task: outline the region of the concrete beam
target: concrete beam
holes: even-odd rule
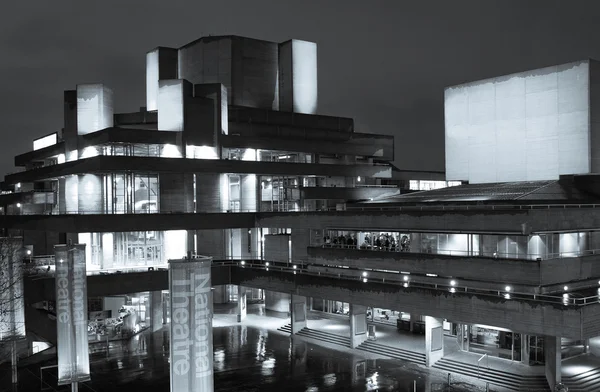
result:
[[[567,307],[557,304],[509,300],[499,297],[483,296],[475,294],[442,292],[424,289],[399,287],[380,283],[344,280],[299,274],[295,275],[281,272],[232,268],[231,275],[232,283],[275,291],[300,295],[341,301],[368,306],[373,306],[447,319],[453,322],[491,325],[533,335],[546,335],[550,333],[579,340],[600,335],[600,325],[597,321],[600,316],[600,303],[582,307]]]

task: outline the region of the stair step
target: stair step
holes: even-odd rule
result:
[[[524,376],[492,369],[483,368],[479,372],[479,379],[500,386],[518,391],[522,391],[524,387],[531,389],[548,390],[548,385],[545,376]],[[477,366],[475,365],[462,363],[457,361],[442,358],[432,366],[435,368],[453,373],[477,378]]]
[[[384,350],[375,350],[367,348],[359,347],[357,348],[363,351],[386,356],[392,358],[406,361],[416,363],[422,365],[426,365],[426,359],[415,356],[397,354],[395,353],[387,352]]]
[[[358,347],[371,348],[378,350],[383,350],[387,352],[391,352],[396,353],[403,355],[408,355],[421,357],[426,359],[426,355],[424,353],[416,352],[396,347],[386,346],[382,344],[377,343],[370,341],[365,341]]]

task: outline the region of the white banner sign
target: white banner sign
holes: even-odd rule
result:
[[[56,273],[55,277],[56,295],[57,329],[58,384],[61,385],[90,380],[88,336],[87,287],[86,273],[85,244],[80,245],[55,245],[55,257]]]
[[[214,391],[213,368],[212,310],[211,275],[211,258],[194,259],[169,260],[169,279],[171,320],[170,327],[171,345],[170,356],[171,392],[210,392]]]
[[[21,339],[26,337],[25,326],[23,288],[23,277],[22,273],[23,260],[20,251],[22,247],[22,240],[19,238],[10,238],[2,237],[0,240],[0,341],[7,340]]]

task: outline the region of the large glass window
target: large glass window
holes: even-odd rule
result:
[[[135,213],[154,213],[158,212],[158,175],[135,175],[134,182],[134,191],[133,195],[134,209]]]

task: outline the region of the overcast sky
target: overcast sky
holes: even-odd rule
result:
[[[550,65],[589,58],[600,59],[600,0],[361,0],[245,0],[241,1],[121,0],[86,1],[76,0],[4,1],[0,13],[0,108],[3,140],[0,144],[0,174],[13,171],[13,156],[32,149],[32,139],[61,129],[63,121],[62,91],[74,88],[79,83],[103,82],[114,90],[117,112],[136,111],[145,104],[145,52],[157,46],[179,47],[204,35],[238,35],[278,42],[294,38],[317,42],[319,60],[319,111],[324,114],[354,117],[357,131],[391,134],[396,138],[396,165],[403,169],[444,170],[443,88],[455,84]]]

